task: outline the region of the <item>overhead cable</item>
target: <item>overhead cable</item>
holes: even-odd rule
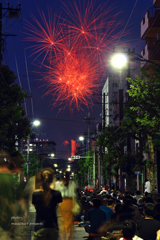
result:
[[[135,4],[130,15],[128,20],[120,36],[115,46],[117,45],[123,34],[131,18],[137,4],[138,0],[136,0]]]
[[[24,37],[23,25],[22,20],[22,13],[20,10],[21,22],[22,31],[23,39],[23,44],[24,52],[25,62],[26,72],[28,85],[30,97],[31,104],[32,114],[32,119],[34,122],[34,112],[33,101],[31,89],[29,75],[28,70],[28,66],[27,61],[25,48]],[[19,4],[19,1],[18,2]]]
[[[13,41],[13,46],[14,50],[15,60],[17,72],[19,82],[21,89],[22,87],[22,85],[19,73],[18,64],[16,55],[15,44],[13,36],[12,36],[12,37]],[[27,116],[27,109],[26,105],[26,101],[24,98],[24,105],[26,113]],[[10,18],[10,22],[12,33],[12,35],[13,35],[13,31],[11,19]]]

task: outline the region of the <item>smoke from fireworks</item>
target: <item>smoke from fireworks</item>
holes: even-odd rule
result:
[[[39,11],[42,20],[41,24],[34,15],[31,16],[34,24],[27,22],[26,28],[28,32],[28,36],[25,40],[37,43],[31,47],[33,51],[31,55],[36,55],[35,60],[40,59],[40,55],[44,55],[40,65],[43,67],[44,71],[40,80],[44,81],[47,88],[45,95],[50,94],[53,96],[53,106],[59,106],[61,110],[68,106],[72,112],[76,107],[78,110],[83,109],[83,105],[89,107],[93,103],[92,101],[93,91],[98,90],[100,78],[104,75],[107,65],[107,56],[111,51],[113,45],[119,36],[121,31],[114,33],[114,31],[121,23],[115,19],[117,19],[118,14],[114,15],[112,13],[113,7],[104,5],[99,6],[94,12],[95,7],[93,1],[83,2],[79,0],[79,2],[73,1],[73,4],[70,3],[70,8],[63,4],[65,12],[69,15],[67,19],[53,17],[52,15],[48,10],[48,21],[43,11]]]

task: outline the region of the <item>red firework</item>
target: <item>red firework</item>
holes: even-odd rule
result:
[[[65,106],[67,105],[72,112],[76,107],[79,111],[81,108],[81,104],[88,106],[92,101],[93,90],[98,86],[98,78],[100,74],[98,65],[88,57],[82,53],[80,57],[79,55],[77,60],[76,56],[70,54],[55,65],[55,62],[49,66],[45,66],[50,70],[45,73],[44,79],[47,83],[48,90],[45,94],[52,94],[54,101],[53,106],[61,105]]]
[[[36,25],[31,24],[31,23],[26,20],[27,23],[25,29],[28,30],[26,41],[29,41],[36,42],[33,46],[28,47],[31,48],[33,52],[30,56],[35,55],[37,55],[35,59],[36,60],[40,55],[44,54],[42,62],[42,65],[44,61],[48,56],[50,52],[51,54],[50,58],[54,52],[54,56],[58,56],[59,48],[60,50],[63,41],[63,37],[62,28],[61,24],[59,22],[59,18],[57,19],[55,15],[54,18],[48,8],[48,21],[46,18],[43,12],[43,11],[38,10],[41,18],[42,20],[42,24],[40,23],[36,17],[32,14],[31,15],[32,20],[33,20]]]
[[[71,20],[64,19],[60,19],[52,21],[52,15],[49,15],[49,20],[47,21],[43,12],[40,13],[42,19],[43,27],[32,14],[32,18],[36,24],[36,28],[33,24],[27,23],[27,30],[30,31],[27,40],[36,42],[36,44],[33,48],[33,54],[37,54],[36,60],[42,53],[46,53],[42,61],[43,66],[46,70],[41,80],[45,82],[47,89],[45,95],[50,94],[53,96],[53,107],[59,105],[61,110],[68,106],[72,112],[76,107],[78,110],[83,109],[82,105],[89,107],[92,102],[93,91],[98,90],[100,79],[106,70],[107,54],[111,52],[112,46],[121,33],[119,32],[114,35],[114,30],[120,23],[116,19],[119,13],[115,15],[111,14],[112,7],[105,8],[107,4],[99,6],[94,12],[94,6],[93,1],[89,1],[85,7],[85,0],[83,3],[79,0],[79,4],[74,1],[71,9],[64,5],[65,10],[68,14]],[[46,58],[45,64],[43,63]]]

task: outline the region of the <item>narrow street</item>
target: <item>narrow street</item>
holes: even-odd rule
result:
[[[85,231],[84,227],[78,227],[78,225],[75,225],[75,227],[74,240],[84,240],[82,239],[86,240],[85,239],[87,240],[89,234]]]

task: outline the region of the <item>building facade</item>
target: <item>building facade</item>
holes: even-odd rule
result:
[[[141,39],[146,41],[145,42],[145,46],[141,53],[141,55],[144,59],[148,61],[148,62],[143,61],[140,66],[148,70],[149,67],[153,67],[155,65],[160,66],[160,0],[153,0],[153,7],[149,9],[148,10],[145,15],[141,22]],[[157,150],[155,153],[155,163],[157,166],[157,177],[155,177],[154,182],[156,187],[157,187],[159,194],[160,192],[160,179],[159,175],[160,167],[160,151]],[[148,177],[148,172],[144,163],[143,176],[143,181],[144,183],[144,179]],[[148,155],[147,158],[144,152],[144,154],[144,162],[148,159]]]

